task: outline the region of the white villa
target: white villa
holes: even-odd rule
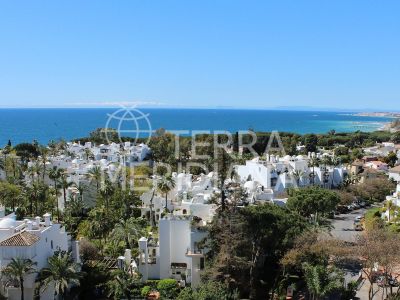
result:
[[[400,158],[400,145],[397,145],[391,142],[383,142],[385,143],[377,144],[372,147],[364,148],[363,150],[366,154],[371,155],[385,157],[391,152],[397,153],[399,160]]]
[[[325,187],[335,187],[340,185],[344,179],[347,173],[346,169],[341,166],[326,166],[322,165],[314,167],[309,166],[309,160],[316,154],[310,154],[309,158],[301,155],[297,156],[288,156],[282,157],[271,155],[267,155],[266,159],[262,160],[258,157],[246,162],[246,164],[235,166],[236,171],[245,187],[253,193],[256,188],[261,192],[256,194],[254,200],[256,201],[258,197],[269,199],[274,195],[272,193],[278,194],[289,188],[297,186],[308,186],[313,184]]]
[[[167,198],[167,207],[169,211],[174,211],[175,214],[190,215],[194,215],[200,218],[206,222],[210,221],[215,212],[214,205],[209,205],[208,202],[214,193],[219,191],[217,188],[213,187],[213,174],[212,172],[207,175],[202,174],[194,178],[192,174],[182,173],[178,174],[173,172],[172,176],[175,182],[175,188],[170,191]],[[142,217],[149,219],[150,217],[150,207],[152,207],[156,222],[160,219],[166,204],[165,195],[157,195],[152,189],[141,196],[142,204],[141,211]]]
[[[143,144],[135,145],[129,142],[121,144],[112,143],[108,145],[101,144],[97,146],[88,141],[83,145],[76,143],[67,143],[65,154],[47,157],[46,170],[50,170],[54,167],[64,170],[68,182],[73,182],[78,186],[84,186],[85,189],[83,198],[86,206],[93,206],[95,200],[96,190],[95,184],[88,179],[87,175],[91,169],[98,167],[113,180],[118,180],[118,175],[121,167],[126,166],[136,166],[144,163],[151,151],[147,145]],[[75,195],[80,194],[76,186],[71,186],[66,189],[66,200]],[[58,206],[62,211],[65,205],[63,192],[61,189],[58,200]],[[53,187],[54,183],[46,173],[45,178],[45,183]],[[29,174],[25,174],[25,181],[29,184],[32,180]],[[28,167],[34,166],[34,162],[28,162]],[[39,164],[40,169],[43,166]]]
[[[50,214],[45,214],[43,218],[37,217],[32,220],[26,219],[22,221],[16,221],[14,213],[0,218],[0,270],[7,266],[10,262],[12,258],[23,258],[30,259],[37,264],[35,269],[39,270],[47,266],[47,259],[54,254],[56,250],[72,251],[75,261],[79,263],[79,245],[77,241],[72,241],[63,227],[59,224],[52,223]],[[20,288],[16,286],[11,282],[8,282],[6,278],[1,277],[1,293],[11,300],[16,299],[20,299]],[[32,274],[25,278],[24,287],[25,299],[34,299],[35,281],[36,274]],[[41,299],[52,299],[54,294],[54,288],[50,287],[41,294]]]
[[[193,287],[197,286],[200,281],[200,274],[204,267],[204,252],[197,247],[199,242],[206,237],[206,232],[196,228],[192,225],[193,221],[193,216],[168,214],[159,221],[159,239],[142,237],[139,241],[139,258],[138,269],[142,276],[142,280],[153,279],[173,278],[182,282],[182,285],[189,284]]]
[[[182,285],[189,284],[194,287],[200,283],[200,274],[204,267],[204,252],[197,246],[207,235],[201,228],[212,220],[217,206],[208,202],[214,194],[220,191],[213,186],[213,173],[196,177],[191,174],[182,173],[178,174],[172,173],[177,186],[169,193],[168,207],[169,213],[164,213],[165,198],[150,191],[142,195],[142,216],[149,219],[151,206],[155,215],[155,222],[158,223],[159,237],[142,237],[139,241],[139,247],[140,251],[138,269],[142,276],[142,280],[153,279],[174,278],[181,281]]]

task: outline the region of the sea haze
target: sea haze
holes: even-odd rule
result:
[[[280,131],[302,133],[325,133],[333,129],[338,132],[371,131],[379,129],[386,122],[390,122],[389,118],[375,117],[355,116],[351,113],[335,112],[268,110],[211,109],[173,109],[139,108],[141,112],[147,115],[153,129],[164,128],[168,130],[203,130],[207,131],[226,130],[232,132],[251,129],[258,131],[270,131],[275,130]],[[0,109],[0,146],[4,145],[10,139],[13,144],[36,140],[44,144],[52,140],[58,140],[62,139],[69,140],[80,137],[85,137],[96,128],[105,127],[110,116],[121,108],[64,108],[62,109]],[[130,120],[122,123],[123,130],[136,130],[136,124]],[[138,121],[140,130],[148,130],[147,125],[142,121]],[[117,128],[119,120],[115,119],[109,123],[111,127]],[[122,110],[115,116],[120,117],[125,114]]]

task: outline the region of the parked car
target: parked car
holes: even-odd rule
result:
[[[359,215],[355,217],[355,221],[356,221],[360,222],[363,218],[363,216]]]
[[[348,212],[349,210],[347,206],[342,205],[338,205],[336,210],[337,214],[344,214]]]
[[[360,221],[356,222],[356,220],[353,225],[354,230],[357,231],[363,231],[363,227]]]

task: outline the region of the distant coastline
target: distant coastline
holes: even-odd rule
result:
[[[281,132],[291,132],[300,134],[315,133],[326,133],[332,130],[339,132],[353,132],[358,131],[369,132],[379,130],[392,121],[394,117],[354,116],[358,112],[310,111],[264,110],[214,109],[167,109],[139,108],[143,113],[147,114],[153,130],[163,128],[169,131],[185,131],[190,133],[196,131],[227,131],[232,133],[250,129],[259,132],[269,132],[275,130]],[[0,147],[10,140],[14,144],[36,140],[40,143],[47,144],[51,139],[56,141],[61,139],[70,140],[82,137],[98,128],[104,128],[110,116],[115,112],[117,108],[73,109],[40,109],[0,109]],[[136,128],[132,122],[123,122],[122,130]],[[118,120],[114,120],[109,124],[113,129],[118,127]],[[147,129],[141,122],[139,129]]]
[[[361,112],[359,113],[353,114],[353,116],[371,117],[377,117],[394,118],[400,118],[400,113],[398,112]]]
[[[398,112],[359,112],[361,113],[357,113],[353,114],[353,116],[364,117],[383,118],[392,119],[392,121],[382,123],[382,126],[378,130],[394,132],[400,130],[398,121],[400,118],[400,113]]]

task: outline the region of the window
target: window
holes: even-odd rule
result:
[[[51,249],[53,249],[53,240],[51,240]]]
[[[200,270],[203,270],[204,269],[205,263],[204,257],[201,257],[200,260]]]

